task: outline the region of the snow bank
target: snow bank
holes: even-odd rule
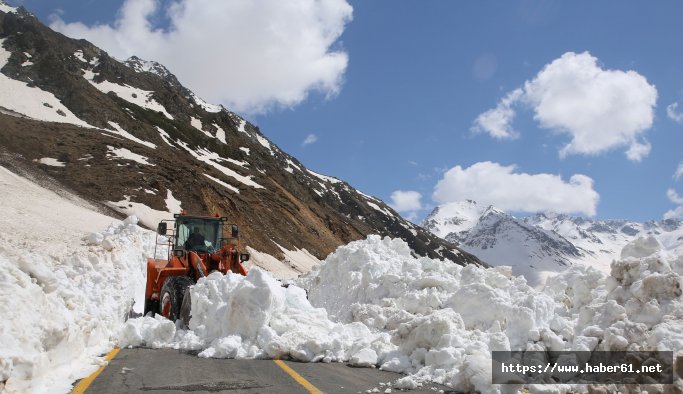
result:
[[[100,355],[109,351],[115,344],[115,338],[130,310],[137,291],[144,290],[144,257],[142,251],[151,254],[149,236],[134,224],[110,225],[103,233],[93,234],[83,239],[89,246],[74,244],[71,253],[51,255],[38,248],[32,249],[30,239],[18,245],[4,238],[0,242],[0,314],[3,318],[3,326],[0,332],[0,383],[0,391],[9,393],[22,392],[69,392],[71,382],[92,372],[101,361]]]
[[[324,309],[314,308],[308,301],[304,290],[295,286],[285,288],[267,272],[254,267],[246,277],[234,274],[223,276],[219,272],[202,279],[191,288],[192,306],[192,318],[189,324],[190,331],[178,330],[171,324],[167,329],[175,331],[174,341],[167,341],[165,345],[190,350],[202,350],[198,356],[205,357],[252,358],[272,358],[286,356],[302,361],[345,361],[354,356],[362,357],[358,364],[367,365],[367,357],[358,354],[380,338],[380,343],[390,340],[382,334],[372,334],[367,326],[360,323],[341,324],[330,321]],[[169,332],[163,327],[168,321],[146,317],[130,320],[121,332],[120,346],[162,346],[163,340],[156,332],[169,336]]]
[[[550,280],[542,292],[529,287],[522,277],[511,277],[509,268],[482,269],[473,266],[461,267],[450,262],[414,257],[404,241],[370,236],[341,247],[316,269],[297,282],[309,292],[294,286],[284,288],[267,273],[258,269],[252,269],[247,277],[213,274],[192,287],[192,317],[188,332],[149,317],[129,321],[119,338],[123,346],[163,346],[200,351],[200,356],[240,358],[289,357],[303,361],[344,361],[359,366],[372,366],[411,375],[394,385],[406,389],[427,380],[448,385],[459,391],[501,392],[502,388],[491,384],[491,350],[683,350],[683,302],[681,298],[681,277],[683,258],[667,255],[647,240],[626,250],[622,261],[614,262],[610,277],[592,268],[576,266]],[[530,390],[566,391],[570,386],[531,386]],[[629,249],[641,256],[647,248],[652,254],[635,258]],[[161,332],[168,340],[163,339],[155,331]]]
[[[84,201],[72,196],[66,198],[39,186],[0,167],[0,200],[4,209],[0,218],[0,346],[0,393],[69,392],[73,381],[88,375],[103,361],[100,356],[112,348],[134,297],[144,296],[144,256],[153,252],[154,234],[136,227],[137,219],[131,218],[121,221],[97,213]]]

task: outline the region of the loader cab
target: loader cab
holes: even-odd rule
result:
[[[223,228],[226,218],[212,218],[184,216],[178,216],[176,219],[175,244],[175,249],[181,249],[212,253],[221,247],[221,243],[223,238]]]

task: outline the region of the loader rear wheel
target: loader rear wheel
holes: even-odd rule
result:
[[[159,310],[159,314],[174,322],[180,318],[180,310],[185,292],[194,282],[188,277],[180,276],[178,277],[171,277],[166,279],[160,293]]]

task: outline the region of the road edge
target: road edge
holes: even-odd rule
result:
[[[97,370],[87,377],[81,380],[71,392],[71,394],[81,394],[85,393],[88,388],[97,377],[106,367],[111,360],[119,353],[121,349],[115,346],[105,357],[105,362]]]

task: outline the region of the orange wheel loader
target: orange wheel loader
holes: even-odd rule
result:
[[[168,255],[166,260],[152,258],[148,259],[144,314],[157,313],[173,321],[181,320],[186,327],[189,322],[191,302],[188,288],[201,278],[215,271],[225,274],[229,272],[246,275],[242,262],[249,260],[249,254],[239,252],[239,232],[237,224],[227,225],[227,217],[189,216],[183,211],[174,215],[174,220],[164,220],[159,223],[157,230],[157,245],[168,245]],[[230,228],[229,236],[226,236],[226,227]],[[169,230],[168,223],[173,223],[173,228]]]

